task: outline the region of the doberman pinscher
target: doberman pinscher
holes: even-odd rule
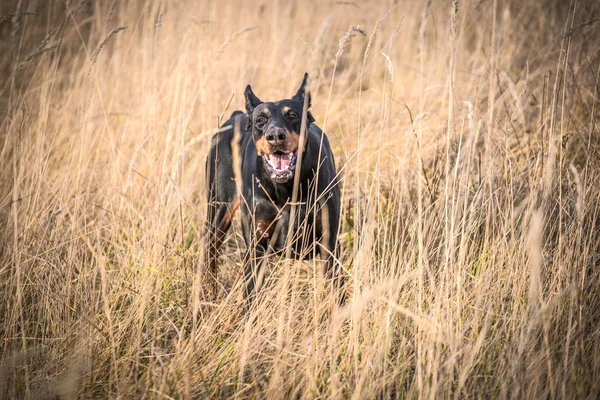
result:
[[[325,275],[333,281],[340,302],[343,280],[339,259],[338,231],[340,212],[340,194],[334,159],[327,136],[315,123],[310,111],[310,94],[306,89],[308,75],[306,73],[300,88],[292,98],[273,102],[263,102],[254,94],[250,85],[245,88],[246,114],[236,110],[212,138],[211,149],[207,159],[208,207],[207,221],[209,237],[208,263],[212,274],[216,277],[218,253],[235,212],[240,205],[242,209],[242,231],[247,248],[243,263],[244,267],[245,299],[250,302],[262,283],[264,259],[268,254],[278,253],[297,259],[308,259],[317,253],[326,260]]]

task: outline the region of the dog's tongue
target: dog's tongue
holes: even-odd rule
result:
[[[271,156],[271,161],[273,166],[279,170],[285,169],[288,168],[291,160],[291,158],[289,154],[275,154]]]
[[[276,182],[280,183],[287,182],[293,175],[292,167],[295,161],[295,154],[265,154],[264,158],[272,179]]]

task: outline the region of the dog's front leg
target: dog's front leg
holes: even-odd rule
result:
[[[261,287],[264,281],[266,260],[274,248],[277,241],[283,225],[282,220],[277,217],[272,220],[263,220],[257,219],[253,225],[251,233],[251,239],[243,260],[244,270],[244,295],[246,304],[246,308],[249,308]]]
[[[338,209],[330,202],[326,202],[320,209],[320,216],[322,236],[320,246],[320,258],[326,260],[324,271],[324,275],[327,280],[331,282],[338,305],[342,305],[345,301],[344,278],[340,256],[340,245],[337,236],[339,216]]]
[[[264,269],[265,265],[264,254],[265,253],[263,249],[257,246],[253,249],[249,247],[246,252],[243,263],[244,267],[244,298],[246,309],[250,307],[256,297],[256,293],[260,288],[264,280]]]
[[[325,258],[326,262],[324,270],[324,275],[327,281],[331,283],[336,301],[340,306],[344,304],[346,295],[344,286],[345,282],[345,278],[343,274],[341,262],[340,260],[339,243],[336,244],[332,252],[331,250],[322,248],[321,253],[321,258]]]

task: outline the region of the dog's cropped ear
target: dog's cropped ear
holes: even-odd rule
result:
[[[246,105],[246,109],[249,116],[251,116],[253,112],[254,109],[259,105],[263,103],[258,97],[254,94],[250,85],[247,85],[247,86],[244,93],[245,97]]]
[[[308,109],[310,109],[311,105],[311,98],[310,91],[306,91],[306,87],[308,79],[308,74],[306,73],[305,72],[304,77],[302,83],[296,94],[292,97],[292,100],[301,102],[303,103],[304,102],[305,92],[308,96]]]

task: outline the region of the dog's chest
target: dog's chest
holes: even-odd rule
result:
[[[276,250],[284,249],[287,244],[291,244],[293,254],[295,258],[311,258],[315,245],[321,241],[323,229],[322,222],[322,213],[318,205],[299,202],[294,207],[291,205],[287,206],[283,213],[283,219],[281,240],[278,243]]]

